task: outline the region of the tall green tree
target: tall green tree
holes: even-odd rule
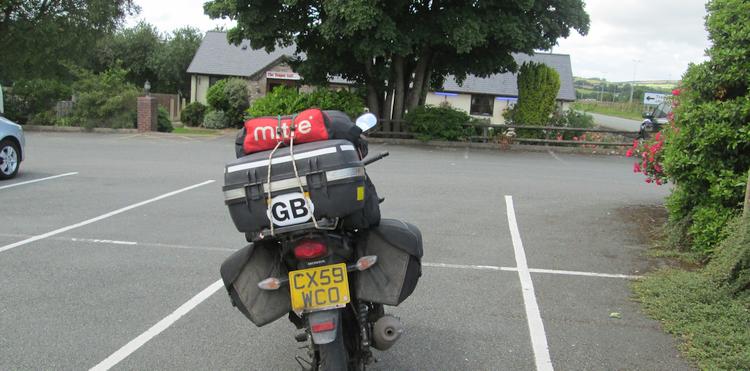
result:
[[[140,22],[135,27],[123,29],[99,41],[95,54],[97,65],[96,72],[102,72],[108,69],[118,67],[124,68],[127,72],[126,79],[137,86],[143,86],[146,80],[150,81],[154,90],[158,90],[157,75],[152,61],[162,43],[162,37],[156,27],[146,22]]]
[[[517,80],[518,94],[518,101],[512,112],[512,118],[514,122],[525,125],[543,125],[548,123],[550,116],[555,108],[555,102],[560,86],[560,77],[556,70],[542,63],[524,63],[520,68]]]
[[[101,72],[111,68],[123,67],[127,72],[126,79],[137,86],[143,86],[147,79],[150,83],[154,92],[175,93],[179,91],[188,92],[190,82],[186,71],[202,39],[202,33],[197,29],[189,26],[178,29],[170,33],[162,34],[152,24],[142,22],[133,27],[120,30],[99,41],[95,52],[96,70]]]
[[[0,6],[0,82],[7,84],[20,79],[51,78],[70,78],[66,64],[86,65],[89,61],[90,53],[98,39],[112,32],[121,25],[126,15],[137,13],[138,8],[132,0],[2,0]]]
[[[693,249],[709,253],[727,234],[726,222],[741,211],[750,164],[750,2],[746,0],[712,0],[707,5],[706,25],[712,45],[707,51],[709,60],[700,64],[691,64],[683,77],[678,107],[675,111],[675,130],[667,130],[664,151],[664,168],[676,186],[667,203],[670,214],[670,221],[676,226],[685,227],[676,229],[683,241],[688,241]]]
[[[483,76],[515,70],[517,67],[511,54],[516,52],[531,53],[552,48],[560,37],[568,37],[572,28],[585,35],[588,31],[589,19],[582,0],[520,0],[468,1],[446,0],[385,0],[381,1],[331,0],[276,1],[268,0],[212,0],[203,5],[205,12],[213,18],[229,18],[237,21],[237,26],[228,32],[229,41],[236,43],[249,38],[252,48],[272,50],[281,45],[296,43],[298,55],[305,55],[304,59],[298,57],[292,64],[311,83],[324,84],[330,76],[338,75],[366,87],[369,109],[385,118],[400,119],[405,111],[422,104],[428,88],[441,86],[445,75],[452,74],[461,82],[468,74]]]
[[[189,94],[190,88],[190,80],[187,70],[202,40],[202,33],[196,28],[188,26],[175,30],[166,36],[166,38],[151,59],[151,62],[158,78],[158,84],[160,89],[166,92]]]

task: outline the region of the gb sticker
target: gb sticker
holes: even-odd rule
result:
[[[284,194],[272,198],[271,205],[267,212],[268,218],[277,226],[288,226],[302,223],[310,220],[314,211],[314,206],[311,200],[307,199],[301,192]],[[309,207],[306,206],[306,202]]]

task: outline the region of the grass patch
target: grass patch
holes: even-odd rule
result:
[[[735,297],[726,289],[718,286],[700,271],[691,272],[678,269],[665,269],[634,283],[633,288],[645,311],[652,317],[661,321],[664,330],[680,338],[682,351],[703,370],[746,370],[750,368],[750,296]]]
[[[201,135],[220,135],[221,131],[219,130],[202,128],[186,127],[175,127],[172,133],[175,134]]]
[[[576,102],[572,105],[574,109],[586,112],[591,112],[611,116],[635,120],[642,121],[643,106],[639,104],[618,103],[604,102]]]

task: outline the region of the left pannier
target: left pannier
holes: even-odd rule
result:
[[[280,249],[277,243],[260,241],[249,245],[235,252],[222,263],[220,270],[222,279],[231,299],[232,304],[236,307],[257,326],[262,326],[276,320],[291,311],[291,304],[288,290],[262,290],[257,286],[259,282],[269,277],[286,277],[288,272],[281,260]]]

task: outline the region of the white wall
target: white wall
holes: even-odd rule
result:
[[[207,98],[206,100],[207,91],[209,87],[209,76],[203,75],[191,75],[191,102],[199,102],[203,104],[207,104]]]

